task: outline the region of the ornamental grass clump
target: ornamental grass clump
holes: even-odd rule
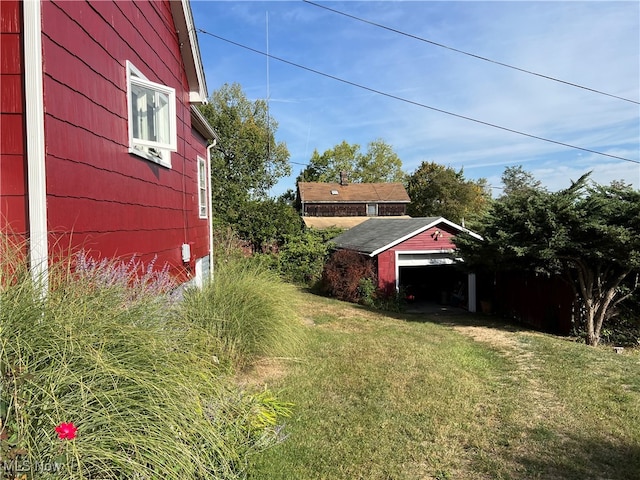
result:
[[[220,352],[219,341],[197,325],[189,324],[181,315],[181,309],[168,301],[148,275],[143,286],[131,269],[112,262],[115,277],[126,278],[126,282],[102,282],[98,279],[111,268],[107,263],[74,273],[73,268],[50,268],[49,293],[41,296],[24,265],[3,251],[0,284],[0,466],[3,478],[64,479],[115,479],[150,478],[176,479],[242,478],[249,454],[274,444],[283,437],[278,424],[289,408],[268,394],[249,394],[238,389],[217,362]]]
[[[264,265],[247,260],[236,260],[216,266],[215,279],[201,291],[190,292],[184,299],[184,315],[191,323],[199,326],[218,339],[224,350],[225,358],[230,359],[233,367],[242,368],[251,364],[260,357],[296,357],[304,344],[305,332],[299,313],[299,292],[293,285],[283,282],[279,276]]]

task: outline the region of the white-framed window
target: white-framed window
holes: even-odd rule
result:
[[[199,218],[208,218],[208,208],[207,185],[207,173],[206,162],[204,158],[198,156],[198,192],[199,214]]]
[[[175,89],[164,85],[149,81],[131,62],[126,61],[128,118],[129,152],[160,164],[167,167],[171,167],[171,152],[177,150],[176,112],[176,98]]]
[[[367,216],[377,216],[378,213],[377,204],[367,204]]]

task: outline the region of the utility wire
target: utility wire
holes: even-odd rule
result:
[[[538,73],[501,62],[485,57],[458,49],[442,44],[411,34],[380,24],[316,3],[308,0],[303,0],[303,2],[344,16],[368,24],[420,41],[478,59],[505,67],[525,73],[568,85],[595,93],[640,105],[640,102],[577,84],[546,75]]]
[[[629,162],[640,164],[640,161],[610,154],[554,140],[505,127],[451,112],[391,94],[369,87],[329,74],[289,61],[279,57],[267,54],[261,51],[214,34],[197,27],[197,31],[234,45],[281,62],[349,85],[380,95],[451,116],[506,131],[523,136],[595,154]]]

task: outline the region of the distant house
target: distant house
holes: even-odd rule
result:
[[[462,272],[456,265],[455,245],[452,239],[461,232],[466,232],[480,240],[480,236],[442,217],[421,217],[417,218],[372,218],[346,231],[332,240],[339,249],[353,250],[370,258],[377,272],[378,288],[389,293],[404,290],[417,300],[424,300],[445,303],[455,302],[473,312],[477,310],[476,285],[476,275]]]
[[[343,172],[340,183],[298,182],[297,193],[301,214],[306,225],[321,228],[334,225],[339,227],[348,228],[358,224],[372,217],[406,217],[406,207],[411,201],[402,183],[348,183]]]
[[[32,268],[45,274],[52,254],[84,249],[99,257],[135,258],[161,266],[169,264],[171,273],[180,281],[202,281],[208,274],[211,258],[209,145],[216,141],[214,132],[195,106],[206,101],[207,91],[189,0],[165,1],[23,1],[2,0],[0,28],[2,53],[1,94],[0,230],[24,241]]]

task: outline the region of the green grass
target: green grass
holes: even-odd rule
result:
[[[269,384],[281,391],[281,397],[295,404],[294,415],[287,424],[288,440],[257,457],[251,470],[250,479],[352,479],[640,479],[640,356],[636,351],[618,355],[605,348],[593,348],[568,340],[488,322],[485,317],[467,315],[429,318],[406,314],[389,317],[356,306],[308,295],[303,308],[308,320],[313,320],[307,353],[301,362],[281,365],[285,372]]]

